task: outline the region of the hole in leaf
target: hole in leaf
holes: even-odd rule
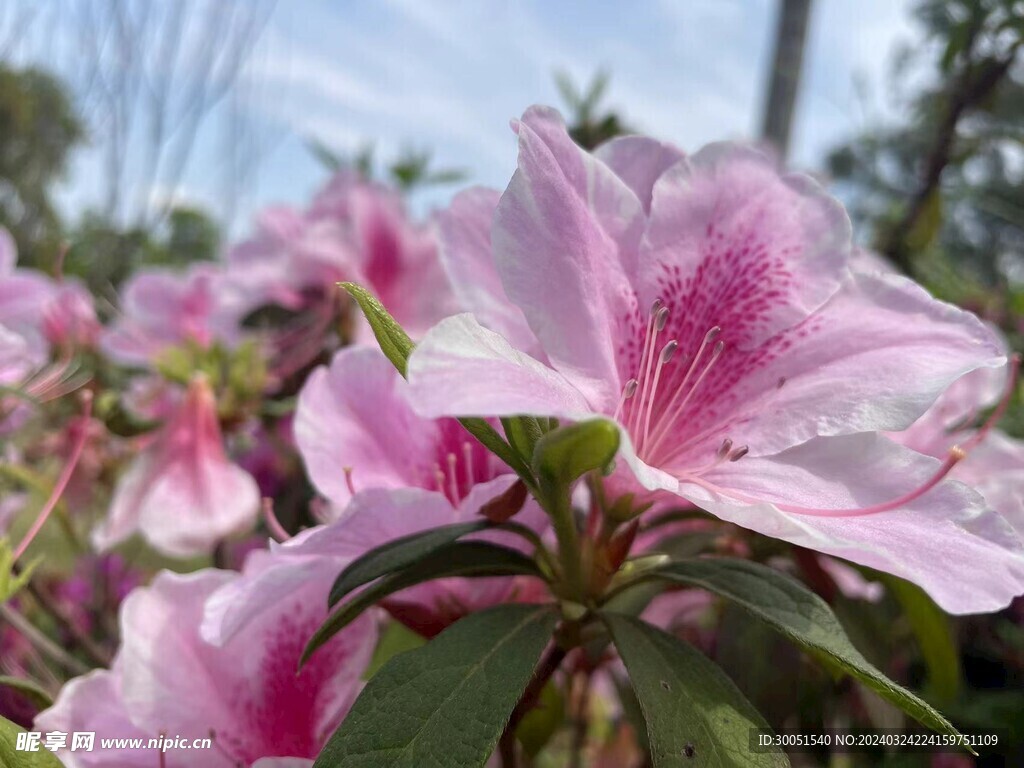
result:
[[[694,758],[696,751],[694,745],[691,743],[687,743],[684,747],[683,751],[683,755],[687,758]]]
[[[666,681],[662,680],[660,684],[663,689],[667,691],[671,690],[669,683]]]

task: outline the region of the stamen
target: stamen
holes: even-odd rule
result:
[[[618,421],[622,415],[624,406],[627,401],[635,395],[637,389],[638,383],[635,378],[631,378],[626,382],[613,416],[613,420]]]
[[[474,478],[473,455],[472,453],[473,445],[467,441],[462,444],[463,457],[465,465],[466,483],[467,487],[471,487],[474,483]]]
[[[447,460],[449,475],[449,489],[451,493],[451,499],[453,504],[457,504],[459,500],[459,489],[457,475],[457,457],[455,453],[447,453]]]
[[[343,470],[346,483],[348,489],[351,494],[355,495],[356,491],[354,487],[353,478],[353,467],[344,467]]]
[[[438,491],[443,494],[447,494],[445,486],[445,475],[439,463],[435,461],[434,468],[434,476],[437,488]]]
[[[717,452],[717,456],[720,458],[724,458],[731,450],[733,445],[733,441],[727,437],[723,441],[720,447]]]
[[[671,359],[678,347],[678,342],[675,340],[670,340],[663,348],[659,356],[659,361],[657,365],[651,390],[646,406],[643,434],[639,444],[638,451],[646,443],[649,431],[651,419],[653,412],[657,388],[659,383],[662,369]]]
[[[667,323],[668,315],[668,310],[658,298],[652,306],[652,311],[648,328],[649,332],[645,339],[645,344],[641,358],[639,377],[641,381],[641,390],[640,397],[633,409],[630,421],[630,430],[634,433],[638,431],[641,424],[642,415],[647,398],[651,374],[651,369],[655,356],[654,351],[658,333],[664,329]]]
[[[910,503],[927,493],[946,477],[956,464],[967,455],[960,447],[953,447],[946,459],[934,474],[920,486],[892,500],[878,504],[860,508],[837,509],[809,508],[769,501],[748,496],[737,491],[725,489],[690,474],[679,475],[680,481],[692,483],[715,494],[752,504],[768,503],[783,511],[801,515],[836,518],[865,516],[890,511]]]
[[[675,409],[662,419],[661,428],[657,434],[654,444],[651,448],[652,452],[656,450],[670,433],[673,424],[683,412],[696,391],[724,351],[725,345],[723,341],[716,342],[709,360],[681,402],[677,405]],[[710,331],[704,339],[713,338],[719,334]],[[677,390],[676,397],[682,391],[683,385]],[[721,331],[717,327],[711,331]],[[687,376],[689,379],[689,370]]]
[[[92,411],[93,396],[91,390],[82,390],[82,413],[79,419],[78,432],[69,457],[49,497],[32,525],[13,554],[12,562],[16,562],[24,553],[39,532],[58,503],[71,479],[83,452],[89,433],[89,423]]]
[[[265,496],[262,500],[262,509],[264,520],[273,538],[278,542],[282,543],[290,539],[291,536],[282,525],[276,516],[273,505],[273,499]]]
[[[1012,399],[1017,383],[1022,357],[1018,354],[1012,354],[1009,361],[1009,373],[1005,390],[998,404],[976,433],[963,443],[963,451],[969,451],[981,443],[988,434],[1001,419]]]
[[[749,451],[749,446],[743,445],[732,452],[729,458],[729,462],[735,462],[747,455]]]

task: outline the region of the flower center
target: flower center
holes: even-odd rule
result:
[[[718,339],[723,329],[716,325],[707,330],[694,353],[677,355],[680,342],[674,338],[665,340],[663,335],[669,320],[669,309],[660,298],[653,302],[649,313],[636,372],[625,384],[613,417],[626,427],[633,440],[637,455],[648,464],[666,466],[686,448],[686,444],[670,444],[669,437],[678,433],[678,428],[694,402],[695,395],[726,350],[725,342]],[[748,452],[746,446],[735,447],[727,437],[720,447],[715,462],[705,467],[684,470],[689,474],[703,472],[725,460],[736,461]],[[676,367],[689,361],[689,365],[681,378],[663,374],[666,368],[677,361]]]

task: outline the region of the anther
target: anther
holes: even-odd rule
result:
[[[662,349],[659,360],[659,364],[663,365],[669,362],[678,348],[678,341],[672,340],[667,343]]]
[[[633,378],[628,380],[625,386],[623,394],[624,398],[628,399],[633,397],[635,395],[638,385],[637,379]]]
[[[704,339],[705,343],[709,343],[715,340],[720,334],[722,330],[720,326],[714,326],[707,332]]]
[[[731,450],[733,445],[733,441],[727,437],[723,441],[717,452],[717,456],[721,458],[727,455]]]
[[[658,332],[663,331],[667,324],[669,313],[668,307],[661,307],[655,316],[655,326]]]
[[[749,451],[749,446],[743,445],[732,452],[729,458],[729,462],[735,462],[747,455]]]
[[[457,474],[457,454],[449,452],[447,456],[447,461],[449,473],[449,488],[451,495],[452,502],[457,504],[459,500],[459,494]]]
[[[344,467],[343,470],[346,484],[350,494],[355,495],[356,492],[354,487],[353,478],[353,467]]]

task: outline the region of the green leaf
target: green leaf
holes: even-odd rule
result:
[[[563,487],[567,486],[589,471],[603,470],[609,466],[618,450],[620,438],[618,427],[606,419],[593,419],[558,428],[542,436],[535,445],[532,462],[535,473],[545,481]]]
[[[513,549],[488,542],[459,542],[455,541],[437,549],[403,570],[392,573],[368,587],[329,616],[315,633],[306,646],[301,660],[302,664],[320,647],[369,608],[390,595],[415,585],[440,578],[459,577],[466,578],[529,575],[543,578],[542,573],[534,560]]]
[[[0,688],[8,688],[14,690],[29,700],[41,710],[52,706],[53,701],[49,693],[42,688],[39,684],[32,680],[10,676],[0,676]]]
[[[454,624],[423,647],[395,656],[370,680],[346,717],[317,759],[313,768],[420,768],[424,766],[451,766],[455,768],[476,768],[484,765],[494,748],[520,696],[534,673],[539,657],[550,640],[558,617],[549,607],[508,604],[475,613]]]
[[[488,520],[478,520],[429,529],[393,540],[365,553],[342,570],[332,586],[327,604],[332,607],[353,590],[382,576],[410,566],[440,548],[464,536],[485,529],[489,524]]]
[[[602,617],[626,666],[646,723],[654,768],[744,768],[749,767],[777,768],[791,764],[783,751],[759,753],[750,750],[751,729],[769,730],[768,725],[722,670],[691,645],[636,618],[606,612]]]
[[[40,746],[39,751],[33,752],[16,750],[17,734],[25,730],[15,724],[0,716],[0,767],[5,768],[62,768],[62,764],[51,752]]]
[[[349,282],[342,282],[341,287],[345,289],[359,305],[371,327],[382,351],[404,378],[408,358],[414,346],[410,338],[403,329],[388,312],[376,297],[359,285]]]
[[[379,640],[370,663],[362,677],[363,680],[369,680],[392,658],[401,653],[421,647],[426,643],[425,638],[397,621],[389,621],[381,632]]]
[[[938,702],[949,703],[958,698],[962,677],[960,663],[960,655],[949,618],[922,589],[907,581],[884,574],[877,575],[901,605],[913,631],[927,668],[927,690]]]
[[[833,612],[823,600],[798,582],[775,569],[749,561],[725,558],[707,558],[674,562],[642,574],[637,580],[654,579],[700,587],[734,602],[764,621],[829,667],[850,674],[873,691],[925,725],[942,733],[957,735],[958,731],[937,711],[917,696],[891,680],[867,661],[851,643]]]

